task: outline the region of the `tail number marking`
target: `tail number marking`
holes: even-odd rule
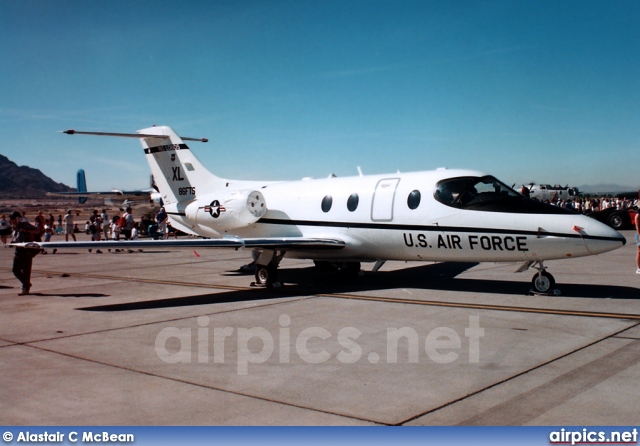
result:
[[[180,196],[192,195],[195,196],[196,194],[196,188],[194,187],[179,187],[178,190]]]

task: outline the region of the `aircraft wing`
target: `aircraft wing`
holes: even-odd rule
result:
[[[13,243],[9,246],[36,249],[54,248],[59,249],[82,248],[88,249],[117,248],[123,249],[156,248],[229,248],[233,249],[248,248],[256,248],[277,250],[300,251],[329,250],[336,250],[345,248],[346,244],[343,240],[333,239],[297,237],[248,238],[231,237],[218,239],[189,239],[155,240],[109,241],[48,242]]]

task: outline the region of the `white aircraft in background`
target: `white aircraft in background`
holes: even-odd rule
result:
[[[594,219],[526,198],[492,176],[477,171],[440,169],[433,171],[275,182],[227,180],[214,175],[202,165],[184,141],[207,141],[180,137],[168,126],[155,126],[130,134],[68,131],[64,133],[139,138],[172,225],[209,239],[109,242],[47,243],[46,247],[56,248],[181,246],[221,248],[250,248],[260,250],[255,275],[257,285],[269,286],[276,282],[278,264],[285,255],[293,258],[310,259],[321,265],[335,264],[347,271],[359,272],[361,262],[375,262],[375,272],[388,260],[458,262],[522,262],[519,272],[532,267],[538,270],[531,281],[535,290],[544,293],[551,291],[556,283],[543,264],[545,260],[570,258],[604,253],[623,246],[627,242],[621,234]],[[46,244],[31,244],[36,249]]]
[[[131,191],[124,191],[115,189],[110,191],[87,192],[85,170],[79,169],[77,173],[77,192],[48,192],[47,195],[52,196],[77,197],[80,204],[85,204],[88,197],[95,198],[104,199],[105,206],[116,207],[122,211],[129,207],[142,213],[158,211],[162,206],[161,194],[154,188],[153,176],[151,182],[151,188]]]

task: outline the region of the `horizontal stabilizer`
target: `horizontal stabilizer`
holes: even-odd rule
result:
[[[83,135],[104,136],[118,137],[139,138],[161,138],[163,135],[151,134],[129,133],[98,132],[94,132],[78,131],[70,129],[71,130],[62,131],[62,133],[72,135],[79,134]],[[189,141],[208,142],[208,138],[202,138],[180,137],[183,141]]]

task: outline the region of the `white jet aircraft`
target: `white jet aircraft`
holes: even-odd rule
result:
[[[556,282],[543,265],[545,260],[570,258],[604,253],[623,246],[627,242],[621,234],[594,219],[526,198],[492,176],[477,171],[440,169],[432,171],[290,181],[275,182],[227,180],[214,175],[202,165],[184,141],[207,141],[180,137],[168,126],[154,126],[131,134],[67,131],[63,133],[139,138],[171,222],[177,228],[209,239],[107,242],[46,243],[47,248],[183,246],[221,248],[249,248],[261,250],[255,273],[256,285],[269,286],[276,282],[278,264],[284,256],[313,260],[320,265],[338,265],[342,270],[358,272],[362,262],[375,262],[375,272],[388,260],[458,262],[522,262],[519,272],[532,267],[538,270],[532,280],[533,289],[541,293],[551,292]]]
[[[80,204],[84,204],[89,197],[94,198],[103,199],[106,206],[114,206],[122,211],[129,207],[142,213],[158,211],[162,206],[161,194],[153,187],[153,177],[151,181],[152,187],[148,189],[133,190],[129,191],[114,189],[110,191],[101,191],[91,192],[87,191],[85,171],[80,168],[77,173],[77,192],[47,192],[47,196],[77,197]]]

